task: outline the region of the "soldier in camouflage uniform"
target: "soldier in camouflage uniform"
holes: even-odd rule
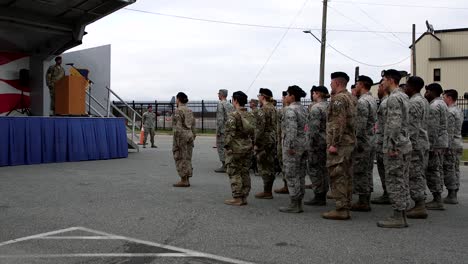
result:
[[[462,126],[464,117],[463,113],[456,103],[458,96],[458,91],[451,89],[453,90],[445,90],[444,95],[444,100],[448,107],[448,143],[448,149],[444,156],[444,182],[449,194],[444,199],[444,203],[449,204],[458,204],[457,194],[460,184],[460,171],[459,164],[463,151],[463,143],[461,133]]]
[[[356,101],[355,97],[350,94],[346,88],[349,78],[348,74],[341,72],[336,72],[331,74],[331,85],[332,91],[331,100],[328,108],[326,133],[327,131],[327,163],[328,173],[331,185],[331,194],[336,203],[336,209],[328,212],[322,213],[322,217],[326,219],[341,220],[345,220],[350,219],[350,213],[352,194],[352,154],[356,140],[355,131]]]
[[[429,111],[429,105],[427,101],[420,92],[424,85],[424,81],[420,77],[412,76],[407,81],[405,89],[405,93],[410,97],[409,106],[409,137],[412,144],[412,150],[409,175],[410,198],[415,201],[415,205],[412,209],[407,211],[407,217],[412,218],[425,219],[428,215],[425,205],[426,193],[425,195],[426,183],[425,174],[429,152],[429,142],[427,130],[427,119]]]
[[[229,113],[234,111],[233,105],[229,103],[226,99],[228,95],[228,90],[224,89],[220,89],[218,93],[218,97],[220,101],[219,101],[217,106],[216,121],[217,128],[216,131],[216,144],[219,158],[222,164],[221,168],[215,169],[215,172],[222,173],[226,172],[225,161],[224,145],[225,131],[225,124],[227,120]]]
[[[379,176],[381,180],[381,184],[384,192],[381,196],[371,200],[371,203],[376,204],[391,204],[389,199],[385,181],[385,169],[383,159],[383,143],[384,127],[386,122],[386,118],[385,114],[387,110],[386,108],[388,95],[388,91],[383,87],[381,79],[378,89],[378,95],[380,102],[377,112],[377,121],[375,135],[375,141],[376,157],[377,165]]]
[[[191,110],[185,105],[188,101],[187,95],[185,93],[179,92],[176,97],[177,108],[174,114],[173,121],[173,146],[172,150],[178,173],[182,180],[172,186],[177,187],[189,187],[190,185],[189,178],[192,177],[193,172],[192,163],[192,153],[194,145],[194,141],[196,136],[195,129],[195,119]]]
[[[143,148],[146,148],[148,134],[150,135],[150,139],[151,145],[152,148],[156,148],[156,144],[155,146],[154,141],[156,122],[156,115],[153,111],[151,104],[148,108],[147,112],[144,113],[142,117],[142,121],[144,132],[144,137]]]
[[[433,196],[433,201],[426,204],[426,208],[430,210],[445,210],[441,196],[443,189],[443,156],[448,147],[447,117],[448,111],[447,106],[441,97],[440,97],[443,91],[442,87],[437,83],[433,83],[425,87],[426,89],[425,97],[429,101],[430,109],[428,119],[428,133],[430,145],[429,158],[426,173],[426,178],[427,184]]]
[[[383,146],[384,160],[386,174],[385,176],[386,184],[393,210],[393,215],[386,219],[377,222],[378,227],[391,228],[400,228],[407,227],[406,210],[409,204],[409,167],[412,148],[408,133],[409,121],[409,97],[401,91],[398,85],[401,79],[401,75],[398,71],[391,69],[382,72],[383,81],[382,84],[388,91],[390,95],[387,100],[386,122],[384,128]]]
[[[371,210],[370,203],[370,198],[373,187],[373,167],[375,155],[374,151],[375,147],[374,145],[375,141],[374,129],[377,117],[377,102],[369,91],[373,84],[372,79],[367,76],[362,75],[357,77],[355,90],[358,98],[356,122],[356,135],[357,143],[353,155],[353,192],[359,195],[359,201],[351,206],[351,211],[357,211],[366,212]]]
[[[62,57],[59,56],[55,58],[55,65],[50,66],[47,71],[46,74],[46,81],[48,88],[49,86],[50,102],[50,108],[51,114],[55,114],[55,83],[59,80],[65,76],[65,71],[63,67],[61,65],[62,61]]]
[[[258,113],[258,103],[259,103],[257,99],[251,99],[249,103],[250,108],[253,115],[255,119],[255,121]],[[255,154],[253,149],[252,148],[251,166],[251,168],[256,176],[258,176],[258,168]]]
[[[308,167],[308,174],[312,183],[314,194],[314,198],[303,203],[306,205],[317,206],[322,206],[326,205],[326,197],[329,187],[329,181],[326,163],[327,158],[326,129],[328,103],[329,93],[327,88],[323,86],[314,86],[311,90],[311,96],[314,103],[309,106],[308,123],[308,141],[309,147],[307,167]]]
[[[247,95],[240,91],[233,93],[232,101],[236,111],[229,114],[225,130],[225,146],[227,173],[230,180],[233,199],[226,200],[224,203],[228,205],[234,205],[239,206],[247,204],[247,197],[249,194],[251,187],[251,182],[249,174],[250,160],[251,162],[250,155],[253,149],[253,144],[255,120],[253,114],[244,107],[247,102]]]
[[[288,187],[290,198],[290,206],[278,208],[280,212],[291,213],[299,213],[303,212],[302,203],[305,191],[305,178],[306,172],[307,150],[308,147],[303,144],[307,141],[305,128],[306,128],[308,113],[307,109],[302,105],[300,101],[307,94],[298,86],[296,85],[288,87],[287,94],[285,99],[289,105],[284,110],[284,116],[282,122],[283,140],[282,138],[283,150],[283,164],[284,172]]]
[[[282,151],[282,136],[283,138],[282,130],[281,125],[282,127],[282,122],[284,115],[284,109],[290,104],[286,101],[287,91],[283,91],[282,94],[282,108],[277,110],[277,156],[279,161],[279,165],[281,169],[281,173],[283,181],[283,187],[274,190],[275,193],[282,194],[289,194],[289,189],[288,191],[287,183],[285,177],[283,162]]]
[[[261,88],[258,96],[261,107],[258,112],[256,120],[254,147],[257,159],[257,165],[263,180],[264,188],[263,192],[258,193],[254,196],[259,199],[272,199],[272,189],[275,178],[275,168],[274,163],[275,159],[276,137],[277,112],[272,103],[272,98],[273,96],[271,90],[265,88]]]

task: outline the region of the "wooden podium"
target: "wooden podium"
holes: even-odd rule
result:
[[[85,90],[87,85],[87,81],[84,77],[80,76],[65,76],[56,82],[55,87],[55,115],[86,115],[85,98],[86,94]]]

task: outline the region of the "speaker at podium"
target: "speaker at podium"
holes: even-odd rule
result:
[[[75,115],[80,116],[86,114],[85,100],[86,94],[86,90],[89,84],[87,80],[82,76],[72,75],[65,76],[56,82],[55,87],[55,115]]]

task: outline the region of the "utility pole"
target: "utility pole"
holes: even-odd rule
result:
[[[355,68],[355,82],[356,82],[359,76],[360,72],[360,68],[361,67],[357,66]]]
[[[417,25],[413,24],[412,29],[412,75],[414,76],[418,75],[416,73],[416,26]]]
[[[321,48],[320,72],[319,84],[322,86],[324,85],[325,62],[326,39],[326,33],[327,13],[327,6],[328,0],[323,0],[323,6],[322,25]]]

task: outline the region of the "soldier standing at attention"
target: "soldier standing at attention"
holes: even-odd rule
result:
[[[147,107],[147,112],[144,113],[142,117],[142,121],[144,130],[144,137],[143,148],[146,148],[147,141],[148,135],[149,133],[150,137],[151,147],[153,148],[157,148],[157,147],[154,143],[155,130],[156,122],[156,117],[155,113],[154,113],[151,105]]]
[[[376,101],[370,92],[373,82],[371,78],[367,76],[362,75],[357,77],[355,92],[358,99],[357,105],[356,126],[356,135],[357,143],[353,155],[353,192],[359,195],[359,201],[351,205],[351,211],[355,211],[366,212],[371,211],[370,202],[370,197],[373,190],[373,183],[374,149],[375,138],[374,129],[377,117],[377,105]]]
[[[55,58],[55,65],[50,66],[47,71],[46,74],[46,82],[49,89],[50,99],[50,108],[51,114],[55,114],[55,83],[59,80],[64,77],[65,73],[65,69],[61,66],[62,60],[62,58],[63,57],[59,56]]]
[[[216,131],[216,144],[219,157],[222,164],[221,168],[215,169],[215,172],[222,173],[226,172],[225,162],[224,147],[224,142],[225,124],[227,120],[229,113],[233,112],[234,110],[233,106],[229,103],[226,99],[228,95],[228,90],[224,89],[220,89],[218,93],[219,101],[217,106],[216,121],[217,128]]]
[[[441,97],[440,97],[443,91],[442,87],[437,83],[433,83],[425,87],[426,89],[425,98],[429,101],[430,107],[428,121],[428,133],[430,145],[429,158],[426,174],[427,185],[433,196],[433,200],[425,205],[428,210],[445,210],[441,196],[443,189],[443,156],[448,146],[447,118],[448,110],[447,106]]]
[[[332,91],[331,100],[328,108],[326,133],[327,131],[327,165],[331,186],[331,196],[335,199],[336,205],[336,209],[331,211],[322,213],[322,217],[326,219],[341,220],[351,219],[349,211],[351,207],[352,193],[352,154],[356,140],[355,131],[356,99],[348,91],[346,87],[350,77],[345,72],[336,72],[331,74],[331,85]]]
[[[183,92],[179,92],[176,97],[176,102],[177,108],[174,114],[173,121],[173,146],[172,150],[178,173],[182,180],[172,186],[177,187],[189,187],[190,185],[189,178],[192,177],[193,172],[192,163],[192,153],[196,136],[195,129],[195,119],[191,110],[185,105],[188,101],[187,95]]]
[[[259,199],[272,199],[272,189],[275,178],[275,167],[274,165],[276,142],[277,113],[275,108],[272,103],[272,98],[273,96],[271,90],[264,88],[260,88],[258,97],[261,107],[258,112],[256,120],[254,147],[257,159],[257,165],[259,169],[259,172],[262,177],[264,186],[263,192],[258,193],[254,196]]]
[[[415,206],[410,210],[408,210],[406,214],[408,218],[426,219],[428,215],[425,204],[426,194],[425,195],[426,183],[425,174],[429,152],[429,142],[427,130],[427,120],[429,112],[429,105],[427,101],[420,92],[424,86],[424,82],[422,78],[416,76],[412,76],[407,81],[405,89],[405,93],[410,97],[409,106],[409,136],[412,146],[412,150],[409,175],[410,198],[415,201]]]
[[[444,95],[444,100],[448,107],[448,143],[448,149],[444,157],[444,183],[449,193],[443,202],[447,204],[458,204],[457,194],[460,184],[460,171],[459,164],[463,151],[463,143],[461,133],[462,126],[464,117],[462,112],[456,103],[458,96],[458,92],[452,89],[450,90],[445,90]]]
[[[327,88],[323,86],[313,86],[311,90],[311,98],[314,102],[309,106],[308,123],[309,130],[308,137],[309,146],[307,167],[309,176],[314,190],[314,198],[303,203],[306,205],[315,206],[322,206],[326,205],[326,194],[329,188],[329,182],[326,164],[327,156],[326,133],[327,112],[328,106],[327,98],[329,98],[329,93]]]
[[[255,124],[255,119],[252,113],[246,111],[248,110],[244,107],[247,102],[247,95],[241,91],[233,92],[232,102],[236,111],[230,114],[226,123],[225,136],[225,146],[227,173],[230,180],[233,199],[225,200],[224,204],[238,206],[247,205],[247,197],[249,194],[251,187],[251,182],[249,173],[250,161],[250,155],[253,149],[253,144]]]
[[[291,213],[299,213],[303,212],[302,203],[305,191],[305,182],[307,155],[308,146],[303,143],[307,141],[305,128],[307,123],[308,113],[307,109],[302,105],[300,100],[307,95],[298,85],[288,86],[287,95],[285,99],[289,105],[284,110],[284,114],[282,122],[283,140],[283,155],[283,165],[285,176],[287,182],[290,198],[290,206],[278,208],[280,212]]]
[[[277,142],[276,147],[277,145],[277,154],[281,171],[281,173],[283,181],[283,187],[274,190],[275,193],[282,194],[289,194],[289,189],[288,191],[287,183],[285,177],[283,162],[282,149],[282,128],[281,128],[284,115],[284,109],[289,105],[286,101],[285,99],[287,95],[287,91],[283,91],[282,94],[282,107],[281,109],[277,109]]]
[[[381,184],[383,189],[383,195],[371,200],[371,203],[376,204],[391,204],[388,194],[385,181],[385,168],[383,160],[383,145],[384,127],[386,122],[386,118],[385,114],[387,110],[387,105],[388,91],[383,87],[381,79],[378,89],[378,96],[380,103],[377,112],[377,122],[375,136],[376,145],[376,157],[377,165],[379,176],[381,180]]]
[[[406,210],[409,204],[409,168],[412,148],[408,133],[409,121],[409,97],[401,91],[398,85],[402,75],[396,70],[391,69],[382,71],[383,80],[382,85],[388,90],[389,94],[387,101],[386,121],[384,129],[383,145],[384,161],[386,174],[385,175],[386,184],[393,210],[393,215],[386,219],[377,222],[377,226],[385,228],[401,228],[408,227],[406,216]]]
[[[258,112],[258,100],[256,99],[252,99],[249,101],[249,105],[252,113],[255,119],[256,119]],[[256,157],[254,152],[252,148],[251,166],[251,168],[256,176],[258,176],[258,170],[256,158]]]

